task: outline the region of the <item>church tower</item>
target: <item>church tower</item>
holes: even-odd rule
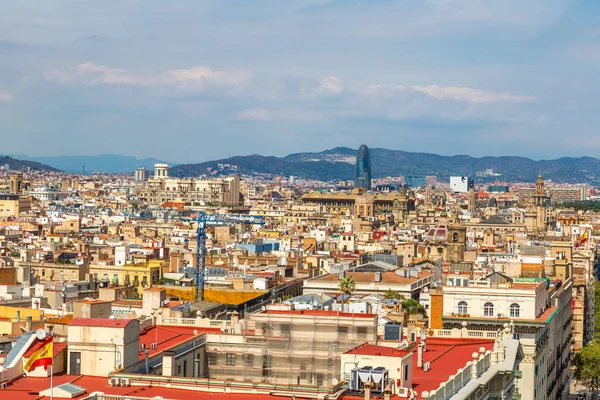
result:
[[[475,193],[474,188],[470,188],[468,194],[468,210],[471,214],[475,214],[476,208],[476,197]]]
[[[533,196],[533,202],[535,207],[536,215],[536,230],[541,231],[545,231],[547,228],[547,210],[548,198],[542,176],[540,173],[538,176]]]
[[[466,249],[466,227],[462,226],[456,222],[455,224],[448,226],[447,230],[446,251],[446,261],[452,263],[458,263],[464,261],[464,256]]]

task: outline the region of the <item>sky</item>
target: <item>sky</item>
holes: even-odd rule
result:
[[[101,0],[0,0],[0,153],[36,156],[122,154],[188,163],[249,154],[277,155],[364,144],[375,147],[450,155],[519,155],[540,159],[568,156],[597,156],[600,151],[600,134],[598,127],[600,84],[600,2],[591,0]]]

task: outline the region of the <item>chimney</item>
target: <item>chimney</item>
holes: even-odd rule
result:
[[[385,386],[383,394],[384,394],[384,400],[391,400],[391,388],[389,384]]]
[[[16,313],[16,321],[19,322],[21,321],[21,315],[20,310],[17,310]]]
[[[370,400],[371,396],[372,381],[369,379],[364,385],[364,400]]]
[[[27,323],[27,329],[28,331],[32,331],[32,316],[28,316],[26,319]]]
[[[375,282],[381,282],[382,278],[382,272],[375,272]]]
[[[345,275],[345,271],[344,271],[342,266],[339,267],[342,268],[338,273],[338,279],[341,280],[343,279]]]
[[[424,354],[424,343],[419,343],[418,348],[418,354],[417,363],[417,367],[422,368],[423,366]]]
[[[174,372],[175,362],[175,353],[172,351],[164,351],[163,354],[163,376],[173,376],[175,371]]]

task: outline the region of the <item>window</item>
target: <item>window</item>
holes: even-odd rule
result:
[[[225,356],[226,365],[230,366],[234,366],[236,362],[236,354],[232,353],[226,353]]]
[[[284,335],[289,335],[290,333],[291,328],[290,324],[281,324],[280,326],[281,334]]]
[[[462,301],[458,303],[457,312],[458,315],[466,315],[468,312],[468,304],[464,301]]]
[[[494,315],[494,307],[493,303],[489,302],[486,302],[484,305],[484,316],[489,317],[493,317]]]
[[[338,326],[338,331],[339,335],[347,335],[348,331],[348,327],[346,326]]]
[[[408,380],[409,372],[409,367],[407,363],[404,368],[404,377],[403,381],[406,382]]]
[[[357,336],[361,337],[361,338],[366,336],[368,333],[368,328],[366,327],[358,327],[357,326],[356,331]]]
[[[254,364],[254,354],[245,354],[244,357],[244,364],[247,366],[253,366]]]
[[[510,305],[510,316],[511,318],[515,317],[516,318],[520,317],[520,308],[519,304],[515,303],[514,303]]]

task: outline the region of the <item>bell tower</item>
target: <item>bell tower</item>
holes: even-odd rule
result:
[[[533,201],[536,213],[536,229],[539,231],[545,231],[547,228],[547,212],[548,198],[543,179],[541,173],[537,179],[534,191],[533,197]]]
[[[466,249],[466,227],[463,226],[457,223],[447,227],[446,256],[446,261],[452,263],[458,263],[464,261],[464,256]]]

